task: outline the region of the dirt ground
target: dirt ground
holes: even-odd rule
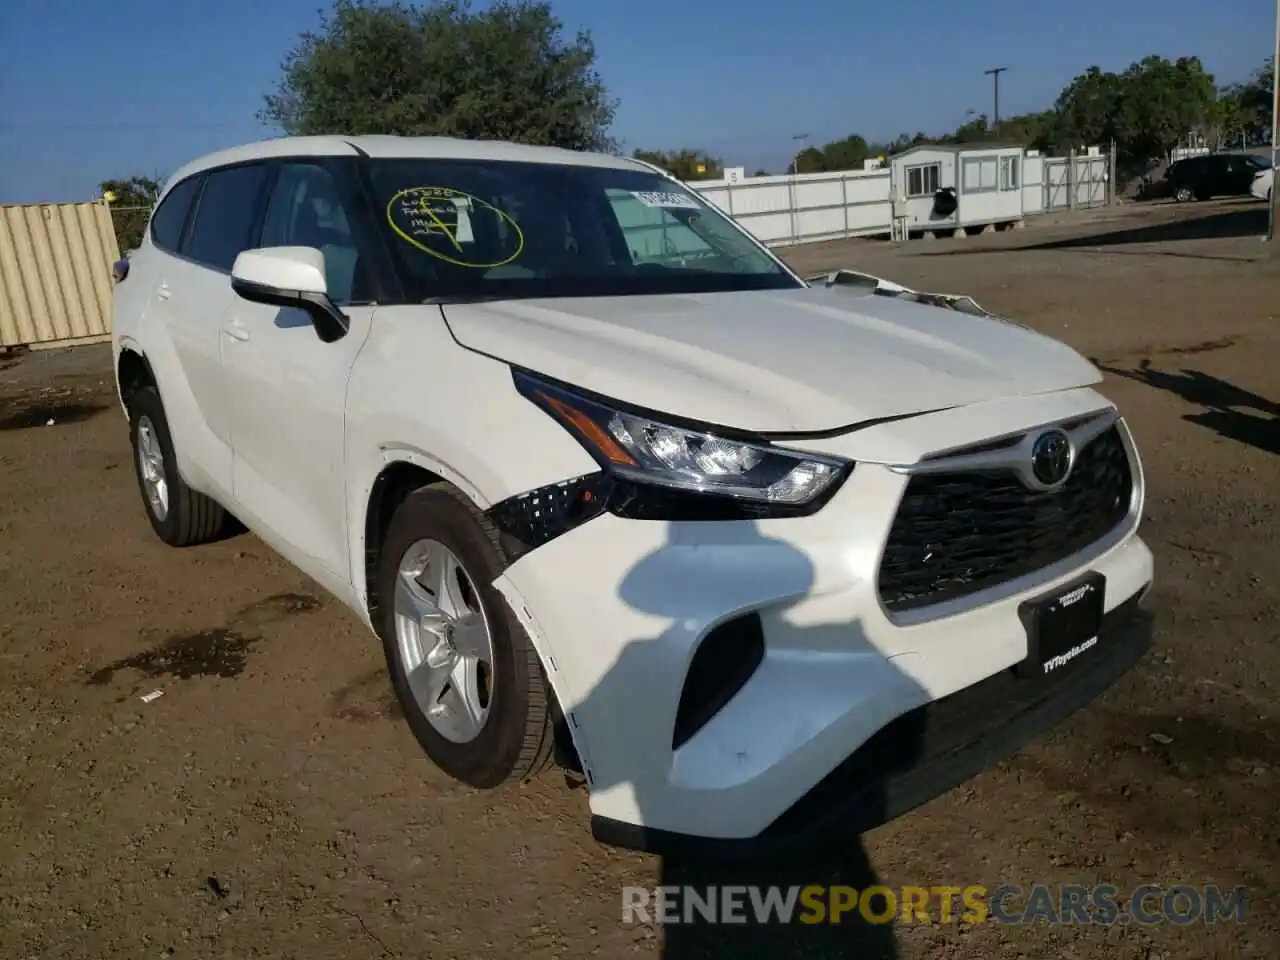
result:
[[[511,793],[479,794],[449,783],[423,759],[392,705],[378,645],[333,601],[248,534],[188,552],[165,549],[150,532],[134,482],[124,419],[113,401],[108,354],[101,346],[0,360],[0,936],[2,958],[230,957],[371,958],[788,957],[1095,958],[1111,960],[1280,956],[1280,589],[1276,503],[1280,488],[1280,258],[1256,239],[1266,217],[1260,204],[1227,203],[1126,210],[994,236],[889,244],[850,242],[803,249],[790,257],[806,273],[847,264],[930,290],[962,293],[1080,349],[1108,371],[1104,390],[1129,417],[1144,457],[1149,487],[1144,533],[1157,558],[1157,647],[1131,675],[1059,730],[961,788],[856,842],[780,865],[679,864],[603,848],[590,839],[585,795],[551,774]],[[1064,883],[1247,885],[1246,923],[1120,927],[921,924],[656,929],[620,923],[622,886],[685,883],[869,884],[895,885]]]

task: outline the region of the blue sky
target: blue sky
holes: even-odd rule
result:
[[[1270,53],[1274,37],[1275,0],[1162,0],[1154,4],[1119,4],[1106,0],[1034,3],[1030,0],[874,0],[769,0],[558,0],[554,7],[568,29],[587,28],[597,44],[599,70],[620,105],[613,131],[628,147],[706,146],[731,164],[781,169],[793,151],[792,135],[809,134],[818,143],[856,131],[870,138],[955,128],[970,110],[990,110],[991,84],[983,69],[1007,65],[1001,84],[1002,115],[1046,107],[1073,76],[1092,64],[1118,70],[1147,53],[1199,56],[1220,81],[1241,79]],[[0,203],[69,201],[92,198],[99,180],[138,173],[166,175],[182,163],[212,150],[276,134],[254,119],[263,95],[278,78],[280,60],[302,31],[315,26],[324,0],[131,0],[0,0]]]

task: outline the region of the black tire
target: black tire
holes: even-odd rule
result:
[[[134,469],[144,509],[154,531],[161,540],[172,547],[185,547],[208,542],[218,538],[226,527],[228,517],[223,507],[211,498],[188,487],[178,471],[170,430],[158,391],[151,385],[134,390],[128,397],[128,405]],[[168,507],[164,517],[159,517],[149,501],[139,454],[140,427],[149,424],[160,446],[168,495]]]
[[[1196,198],[1195,192],[1190,188],[1184,185],[1176,188],[1174,191],[1174,198],[1176,202],[1183,203],[1188,202]]]
[[[395,511],[378,560],[377,584],[380,603],[375,625],[383,644],[394,692],[410,728],[429,759],[447,775],[472,787],[488,789],[529,779],[548,766],[554,754],[553,703],[538,653],[503,597],[491,584],[503,570],[496,529],[462,493],[448,483],[435,483],[413,492]],[[494,658],[488,714],[478,736],[462,744],[448,739],[435,730],[410,691],[397,648],[394,595],[401,559],[414,542],[425,539],[437,540],[455,554],[471,581],[490,627]]]

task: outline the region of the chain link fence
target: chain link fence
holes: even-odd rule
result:
[[[126,256],[139,246],[153,208],[151,205],[113,205],[109,206],[112,223],[122,255]]]

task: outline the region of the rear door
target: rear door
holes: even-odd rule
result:
[[[1232,179],[1233,166],[1231,162],[1234,158],[1223,155],[1212,155],[1206,158],[1206,173],[1202,199],[1208,199],[1215,196],[1229,195],[1233,192]]]
[[[265,190],[267,167],[263,162],[216,169],[206,174],[181,246],[181,257],[175,258],[161,292],[170,306],[167,315],[171,337],[179,352],[197,412],[198,424],[186,428],[202,432],[200,466],[208,473],[221,494],[232,491],[231,420],[221,354],[220,316],[234,298],[230,285],[230,269],[236,255],[249,245],[251,233]],[[175,445],[181,445],[182,437],[175,437]]]
[[[153,357],[179,468],[189,484],[217,497],[230,492],[230,456],[220,400],[221,388],[216,331],[201,321],[197,299],[190,288],[200,281],[201,270],[187,258],[185,252],[193,216],[205,179],[203,172],[181,182],[170,190],[154,215],[150,229],[156,255],[147,279],[150,289],[149,317],[172,350],[171,363]],[[154,342],[146,347],[150,352],[158,348]]]
[[[1249,193],[1256,170],[1246,157],[1239,155],[1227,155],[1222,158],[1224,162],[1224,180],[1222,193],[1230,195],[1243,195]]]

